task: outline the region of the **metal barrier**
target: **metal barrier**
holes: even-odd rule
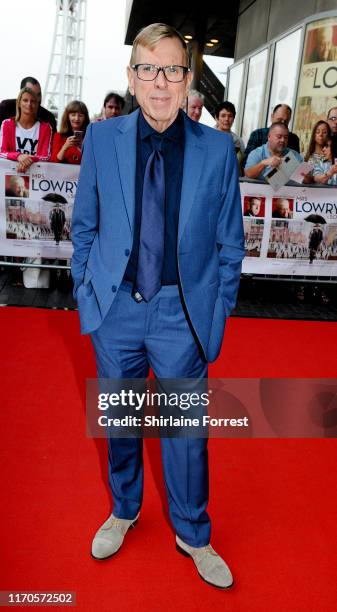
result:
[[[52,264],[37,264],[21,262],[9,262],[2,260],[0,260],[0,266],[31,268],[51,269],[70,270],[72,266],[68,265],[64,266]],[[65,260],[63,261],[67,261],[69,260]]]

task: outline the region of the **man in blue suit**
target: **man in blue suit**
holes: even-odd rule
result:
[[[99,378],[123,379],[146,378],[150,367],[158,379],[206,379],[208,362],[215,360],[220,351],[226,320],[235,304],[244,249],[241,207],[236,157],[231,137],[190,120],[180,109],[187,94],[191,78],[185,41],[175,29],[163,24],[151,24],[136,36],[128,69],[129,90],[137,99],[140,109],[130,115],[88,126],[72,223],[74,293],[78,302],[82,333],[91,333]],[[207,438],[169,437],[161,439],[163,466],[171,520],[176,533],[176,543],[179,551],[192,558],[201,577],[211,584],[223,588],[231,586],[233,578],[227,565],[210,545],[210,520],[206,510],[208,499]],[[92,555],[98,559],[105,559],[116,553],[122,544],[126,533],[137,521],[142,501],[143,479],[142,438],[109,438],[109,480],[114,504],[113,513],[96,533],[92,546]]]

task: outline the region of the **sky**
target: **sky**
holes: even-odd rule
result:
[[[45,86],[54,30],[56,7],[56,0],[0,0],[1,11],[0,28],[0,99],[17,97],[21,79],[25,76],[33,76],[39,80],[43,91]],[[130,59],[131,47],[124,45],[126,26],[126,0],[87,0],[87,20],[84,75],[82,98],[88,107],[90,116],[100,112],[103,100],[108,91],[116,90],[124,95],[127,88],[126,67]],[[222,60],[226,66],[229,61],[214,58],[213,63],[223,73]],[[204,111],[202,121],[210,125],[214,125],[214,121],[208,113]]]

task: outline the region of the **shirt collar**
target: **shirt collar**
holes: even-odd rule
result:
[[[142,110],[140,110],[139,117],[139,133],[142,140],[154,135],[159,138],[172,140],[180,143],[184,134],[184,124],[183,111],[179,110],[178,114],[174,122],[163,132],[158,132],[151,127],[144,117]]]
[[[263,145],[264,149],[264,154],[267,156],[265,157],[270,157],[273,155],[270,150],[268,142]],[[289,151],[289,147],[287,147],[283,150],[283,154],[282,157],[286,155]]]

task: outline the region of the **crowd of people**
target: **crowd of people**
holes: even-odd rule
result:
[[[48,161],[56,163],[80,164],[82,155],[81,149],[86,130],[90,122],[89,113],[87,107],[82,101],[76,100],[72,101],[66,106],[61,119],[59,132],[57,131],[55,116],[41,105],[42,96],[39,82],[33,77],[28,76],[21,81],[19,94],[17,99],[3,100],[0,104],[0,122],[1,126],[0,141],[0,156],[9,160],[18,162],[17,171],[24,173],[35,162],[43,162]],[[118,93],[110,92],[104,99],[100,120],[107,119],[118,116],[122,113],[125,101]]]
[[[303,177],[303,182],[307,184],[317,183],[335,186],[337,182],[337,106],[330,109],[325,120],[318,121],[313,128],[308,149],[304,155],[300,154],[300,141],[297,135],[288,129],[292,114],[292,110],[287,104],[277,104],[271,114],[271,123],[269,127],[259,128],[252,132],[245,147],[243,139],[231,130],[237,113],[235,107],[229,100],[219,104],[215,110],[215,128],[231,135],[237,155],[241,175],[253,179],[265,181],[265,177],[273,168],[277,169],[280,165],[283,157],[291,151],[297,160],[309,162],[311,168]],[[189,95],[186,107],[186,111],[192,120],[200,121],[205,98],[194,89]]]
[[[88,109],[82,101],[76,100],[69,102],[62,115],[59,131],[57,133],[55,116],[41,105],[41,86],[35,77],[26,77],[21,81],[18,99],[3,100],[0,104],[0,156],[18,162],[17,172],[25,172],[35,161],[50,161],[56,163],[80,164],[82,155],[81,150],[83,140],[90,121]],[[309,163],[309,171],[303,175],[303,183],[314,183],[337,186],[337,106],[330,109],[325,120],[318,121],[313,128],[308,149],[302,157],[300,153],[300,142],[298,136],[288,129],[293,110],[286,104],[277,104],[271,114],[271,123],[269,127],[259,128],[252,132],[246,147],[241,137],[232,130],[236,114],[235,106],[229,101],[224,101],[214,109],[215,128],[232,136],[241,176],[264,181],[270,171],[279,167],[284,156],[291,152],[298,161],[305,161]],[[109,92],[103,102],[101,115],[95,121],[111,119],[124,113],[125,99],[115,92]],[[203,94],[192,88],[184,104],[184,110],[193,121],[200,121],[205,100]]]
[[[337,186],[337,107],[331,108],[328,112],[326,121],[322,120],[318,121],[313,128],[309,146],[304,156],[300,155],[300,143],[297,135],[289,131],[288,125],[291,118],[291,107],[279,104],[275,107],[271,116],[271,127],[255,130],[250,137],[244,155],[244,175],[249,178],[263,180],[270,171],[279,167],[283,157],[291,151],[294,157],[299,161],[305,161],[309,163],[309,171],[303,175],[303,183],[317,183]]]
[[[298,136],[288,129],[292,114],[291,108],[285,104],[277,104],[271,114],[271,123],[269,127],[259,128],[251,132],[246,148],[243,141],[232,129],[236,114],[235,106],[229,100],[219,104],[215,110],[215,128],[231,135],[237,155],[241,175],[253,179],[265,181],[265,177],[271,170],[280,166],[283,157],[290,151],[299,162],[304,161],[309,162],[311,168],[303,177],[303,182],[307,184],[317,183],[337,186],[337,106],[332,108],[328,111],[326,120],[319,120],[313,128],[311,138],[308,149],[304,155],[300,155],[300,142]],[[187,101],[186,110],[191,119],[199,121],[204,103],[204,96],[194,89],[190,94]]]

